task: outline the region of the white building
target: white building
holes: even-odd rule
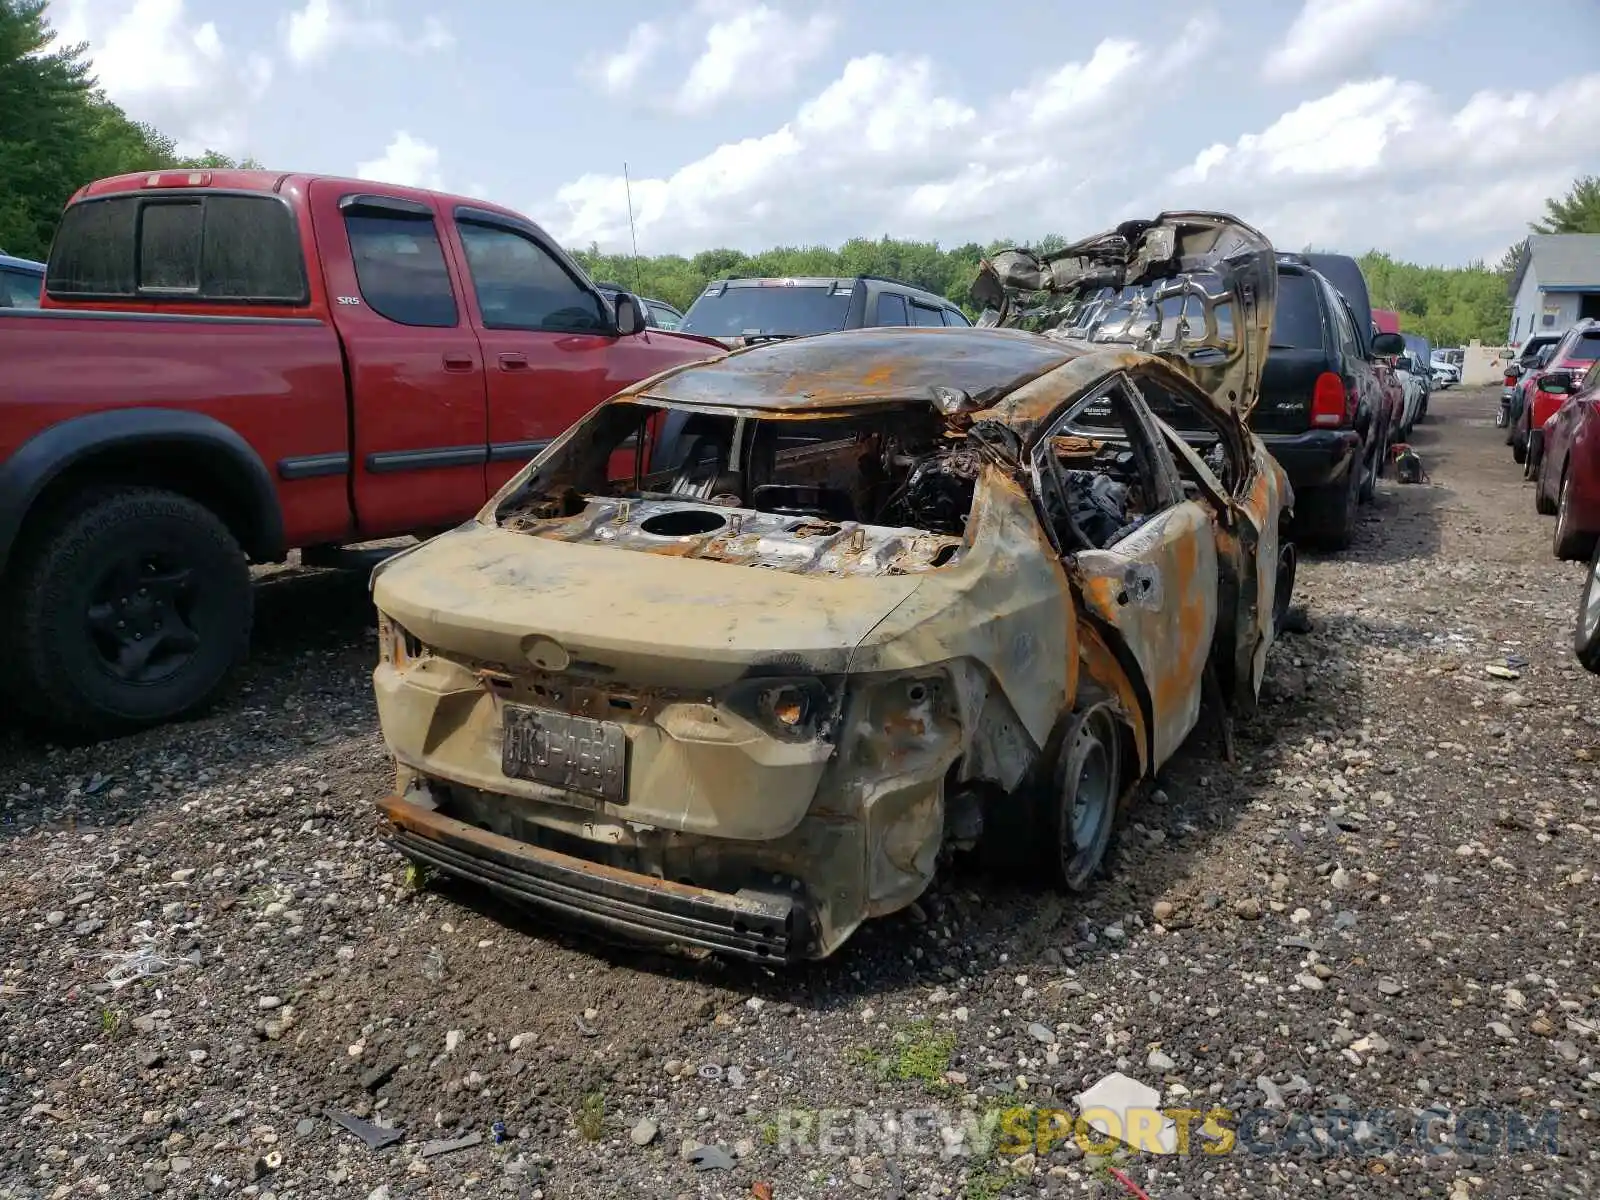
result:
[[[1511,281],[1511,291],[1514,298],[1508,342],[1519,345],[1535,332],[1562,332],[1581,318],[1600,317],[1600,234],[1534,235],[1529,237]]]

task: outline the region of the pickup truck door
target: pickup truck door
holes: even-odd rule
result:
[[[353,500],[360,534],[369,538],[452,526],[476,513],[488,496],[485,473],[487,456],[485,375],[480,348],[461,299],[464,289],[444,248],[442,224],[430,204],[384,194],[380,184],[365,192],[356,184],[321,179],[310,186],[310,205],[331,308],[346,358],[353,429]]]
[[[593,408],[628,385],[695,354],[670,355],[660,343],[652,345],[649,330],[623,338],[615,332],[613,310],[536,226],[490,210],[458,205],[453,214],[456,242],[486,368],[488,448],[487,485],[491,494],[541,450]],[[631,476],[634,458],[631,448],[616,453],[611,464],[612,479]]]

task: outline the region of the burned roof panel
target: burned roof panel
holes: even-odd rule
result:
[[[772,410],[851,408],[865,403],[934,400],[933,388],[953,389],[967,394],[973,407],[986,407],[1016,388],[1074,358],[1080,351],[1029,333],[999,329],[882,327],[846,331],[764,344],[686,368],[648,383],[639,390],[653,399],[693,405]]]

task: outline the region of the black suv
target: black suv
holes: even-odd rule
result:
[[[1390,421],[1389,404],[1377,363],[1378,356],[1404,353],[1401,335],[1374,333],[1365,283],[1354,260],[1345,256],[1280,254],[1273,330],[1262,378],[1260,397],[1249,423],[1286,472],[1295,491],[1295,522],[1304,536],[1340,550],[1353,538],[1358,504],[1371,500],[1376,480],[1384,468]]]
[[[873,326],[970,326],[958,305],[943,297],[895,280],[868,276],[849,277],[747,278],[717,280],[709,283],[684,316],[680,331],[713,337],[732,347],[770,340]]]

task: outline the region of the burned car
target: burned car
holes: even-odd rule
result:
[[[474,521],[388,560],[372,577],[382,648],[374,679],[383,734],[397,762],[397,790],[379,803],[385,831],[410,859],[615,933],[773,962],[829,955],[866,919],[906,907],[926,889],[945,850],[1003,836],[1035,853],[1058,886],[1088,888],[1129,794],[1177,750],[1212,697],[1219,712],[1253,703],[1294,567],[1278,533],[1290,493],[1281,471],[1243,424],[1259,379],[1276,273],[1270,244],[1229,217],[1183,213],[1119,227],[1073,267],[1094,310],[1070,338],[988,328],[873,328],[761,345],[653,377],[600,405],[511,480]],[[1065,296],[1067,270],[1017,256],[987,265],[985,294],[1003,305],[1019,284]],[[673,454],[651,445],[669,414],[688,414]]]

